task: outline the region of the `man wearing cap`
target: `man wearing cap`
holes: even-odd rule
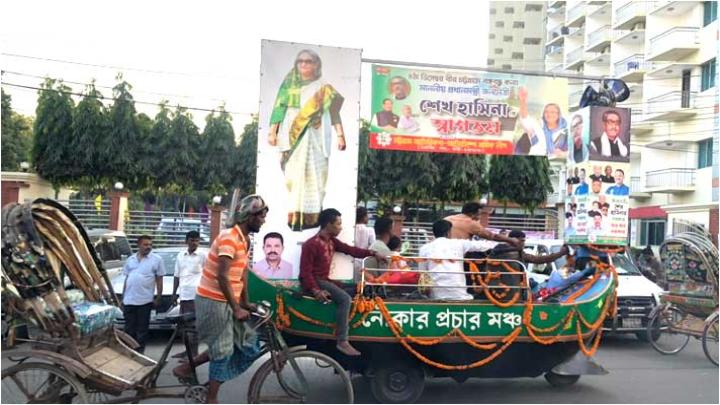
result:
[[[250,366],[259,352],[256,336],[251,336],[244,323],[256,307],[249,303],[247,294],[248,242],[249,234],[258,232],[264,223],[268,208],[263,199],[257,195],[249,195],[241,201],[234,214],[234,226],[221,232],[213,242],[205,263],[195,299],[196,317],[196,324],[199,340],[208,345],[208,350],[196,357],[193,362],[197,365],[210,361],[207,403],[217,403],[217,395],[221,384],[238,376]],[[187,378],[191,371],[188,363],[174,369],[173,374],[179,378]]]

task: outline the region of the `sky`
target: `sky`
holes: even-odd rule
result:
[[[35,115],[37,91],[10,86],[15,85],[38,87],[44,77],[62,78],[78,94],[92,78],[103,95],[109,97],[118,72],[133,86],[132,92],[136,102],[156,103],[166,98],[170,104],[212,110],[223,103],[231,114],[237,135],[258,109],[260,54],[261,39],[267,39],[363,49],[363,58],[481,67],[485,65],[487,50],[488,2],[451,0],[429,3],[408,1],[370,0],[358,2],[318,0],[311,2],[269,0],[240,2],[220,1],[43,1],[18,0],[4,3],[0,39],[3,90],[12,96],[13,109],[22,114]],[[361,117],[369,119],[369,64],[363,63]],[[136,108],[152,117],[157,113],[157,106],[137,103]],[[190,110],[197,125],[202,129],[207,112]]]

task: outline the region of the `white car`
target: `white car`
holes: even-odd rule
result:
[[[654,306],[659,305],[659,297],[663,289],[645,277],[630,259],[624,254],[613,256],[613,262],[618,274],[618,309],[616,318],[607,318],[604,325],[604,330],[616,333],[634,333],[640,340],[645,340],[648,317]],[[536,255],[548,254],[558,252],[564,243],[563,240],[554,239],[550,240],[526,240],[526,252]],[[546,265],[528,264],[527,270],[530,277],[536,281],[541,282],[548,278],[551,272],[565,264],[565,258],[561,257],[554,262]]]

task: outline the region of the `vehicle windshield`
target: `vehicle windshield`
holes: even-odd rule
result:
[[[562,256],[557,259],[554,262],[557,269],[559,269],[566,265],[566,260],[565,256]],[[555,245],[550,247],[551,254],[552,253],[556,253],[560,251],[562,247],[561,245]]]
[[[177,258],[178,252],[174,251],[153,251],[157,254],[162,258],[166,277],[170,276],[171,278],[174,274],[175,264]]]
[[[615,266],[616,270],[619,275],[642,275],[642,274],[635,264],[624,254],[620,254],[618,255],[614,255],[612,259]]]

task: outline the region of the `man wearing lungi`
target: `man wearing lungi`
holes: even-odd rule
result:
[[[221,232],[213,242],[206,260],[195,300],[196,322],[199,340],[208,345],[208,350],[197,357],[194,362],[198,365],[210,361],[207,403],[218,403],[217,396],[221,384],[236,377],[246,370],[256,358],[259,352],[256,336],[251,335],[244,322],[250,315],[250,311],[255,310],[255,305],[248,302],[247,290],[248,242],[249,234],[258,232],[264,223],[268,208],[263,199],[257,195],[251,195],[244,198],[236,209],[234,215],[234,226]],[[173,369],[173,374],[179,378],[187,378],[191,372],[189,364],[184,364]]]

